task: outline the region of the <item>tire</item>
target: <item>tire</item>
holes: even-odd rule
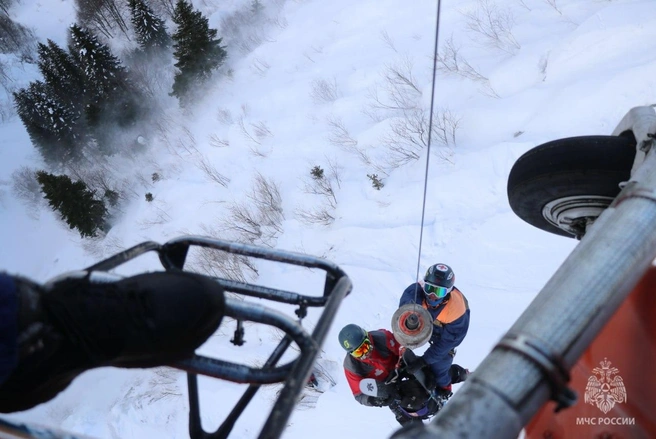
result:
[[[553,141],[540,145],[523,154],[514,164],[509,175],[507,189],[509,203],[514,213],[528,223],[542,230],[562,236],[580,239],[585,233],[585,227],[595,220],[620,192],[619,184],[629,180],[636,151],[636,143],[632,133],[628,132],[620,136],[587,136],[566,138]]]

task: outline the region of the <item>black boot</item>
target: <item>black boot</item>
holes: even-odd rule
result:
[[[0,413],[25,410],[51,399],[67,387],[74,378],[88,369],[105,366],[132,368],[145,368],[166,365],[190,356],[219,326],[224,314],[224,302],[223,289],[217,282],[199,275],[181,272],[159,272],[143,274],[123,279],[105,277],[99,280],[97,273],[77,272],[50,282],[42,287],[25,279],[15,278],[19,304],[18,337],[19,356],[17,369],[0,385]]]
[[[454,384],[466,381],[469,375],[469,370],[462,367],[456,364],[451,364],[449,372],[452,384]]]
[[[407,426],[415,424],[423,424],[422,420],[418,417],[408,416],[401,408],[398,401],[396,401],[388,407],[393,412],[398,423],[403,426]]]

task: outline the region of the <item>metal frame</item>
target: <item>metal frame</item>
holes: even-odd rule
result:
[[[187,372],[190,408],[189,429],[191,439],[210,439],[227,438],[235,424],[262,384],[284,382],[284,386],[261,431],[259,438],[278,438],[282,433],[301,392],[312,372],[312,368],[341,301],[352,289],[352,284],[346,273],[336,265],[324,259],[296,253],[198,236],[185,236],[168,241],[163,245],[150,241],[144,242],[88,267],[86,271],[109,271],[143,254],[155,251],[166,271],[183,270],[190,247],[197,246],[249,257],[321,270],[325,272],[325,281],[322,296],[313,296],[226,279],[213,277],[227,292],[299,306],[294,320],[284,314],[256,303],[240,301],[226,297],[225,314],[238,320],[233,343],[240,345],[243,341],[242,321],[246,320],[277,327],[286,333],[262,367],[258,368],[223,360],[197,355],[171,365]],[[197,378],[198,374],[250,385],[216,432],[206,432],[201,425],[199,396]],[[324,307],[323,311],[311,335],[302,328],[300,322],[306,315],[308,307]],[[293,360],[283,365],[276,365],[293,341],[300,349],[299,355]]]

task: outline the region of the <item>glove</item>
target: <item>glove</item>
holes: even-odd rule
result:
[[[394,401],[394,397],[390,396],[384,397],[368,397],[367,403],[365,405],[373,406],[376,407],[389,406]]]
[[[467,379],[469,374],[469,370],[462,367],[456,364],[452,364],[450,368],[449,372],[451,379],[451,383],[454,384],[458,383],[463,382]]]
[[[388,383],[388,384],[381,382],[377,382],[377,398],[381,398],[385,399],[390,398],[395,399],[399,398],[399,392],[397,387],[397,383]]]
[[[407,373],[413,375],[420,370],[426,366],[427,366],[427,362],[421,357],[416,357],[415,359],[410,362],[408,362],[405,369]]]

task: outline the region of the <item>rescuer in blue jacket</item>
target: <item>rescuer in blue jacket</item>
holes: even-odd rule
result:
[[[417,303],[427,310],[433,319],[432,335],[429,341],[430,346],[416,362],[408,366],[411,372],[418,370],[428,365],[436,378],[436,389],[443,397],[450,397],[452,389],[451,385],[465,380],[469,371],[456,364],[452,364],[455,353],[455,348],[461,344],[467,334],[469,326],[470,312],[468,302],[464,294],[454,286],[455,278],[453,270],[447,264],[439,263],[429,267],[423,279],[408,286],[402,294],[399,304],[401,306],[412,303]]]

